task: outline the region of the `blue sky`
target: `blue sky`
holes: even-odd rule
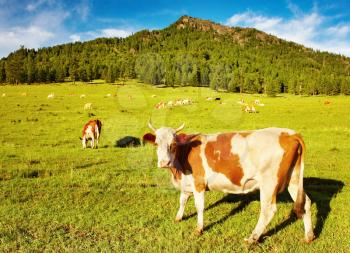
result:
[[[76,41],[84,41],[100,37],[125,37],[142,29],[161,29],[176,21],[182,14],[210,20],[229,26],[253,27],[284,39],[296,42],[315,49],[343,54],[350,57],[350,0],[335,1],[331,0],[303,1],[299,0],[265,1],[222,0],[211,1],[203,0],[199,1],[185,0],[151,0],[147,1],[125,0],[106,1],[88,0],[0,0],[0,57],[6,56],[21,45],[30,48],[37,48]]]

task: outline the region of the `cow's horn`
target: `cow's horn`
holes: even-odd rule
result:
[[[151,120],[150,118],[148,122],[148,126],[152,131],[156,132],[157,129],[152,125]]]
[[[180,127],[175,130],[177,132],[181,131],[184,127],[185,125],[185,123],[183,123]]]

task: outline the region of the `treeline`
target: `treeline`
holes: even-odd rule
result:
[[[178,27],[180,20],[167,28],[157,31],[141,31],[127,38],[99,39],[82,43],[78,42],[36,50],[21,48],[0,61],[0,82],[13,84],[28,83],[41,83],[62,82],[66,80],[77,81],[90,81],[96,79],[104,79],[108,82],[114,82],[120,78],[138,78],[144,82],[156,85],[177,86],[207,86],[217,90],[225,90],[233,92],[258,93],[266,93],[272,95],[279,93],[308,94],[312,95],[323,94],[331,95],[342,94],[350,94],[350,59],[343,56],[312,50],[299,45],[281,40],[253,29],[232,28],[229,33],[221,33],[216,30],[201,30],[199,25]]]

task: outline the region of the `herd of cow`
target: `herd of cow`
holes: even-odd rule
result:
[[[184,128],[184,124],[176,129],[167,127],[155,128],[149,120],[148,126],[154,132],[143,135],[143,143],[148,142],[154,144],[157,148],[158,167],[170,169],[172,183],[180,192],[180,205],[175,220],[181,222],[184,212],[186,203],[190,196],[193,195],[197,212],[197,223],[196,234],[202,234],[204,226],[203,216],[204,208],[204,192],[210,190],[217,190],[227,193],[244,194],[260,189],[260,214],[256,226],[249,237],[244,240],[250,244],[258,242],[266,227],[272,219],[277,209],[276,202],[277,194],[287,189],[294,202],[294,210],[298,218],[302,218],[304,223],[305,241],[309,244],[314,238],[311,217],[311,201],[304,191],[303,182],[305,147],[302,137],[293,130],[282,128],[269,128],[250,131],[239,131],[227,133],[211,134],[177,134]],[[91,139],[91,148],[97,147],[102,125],[101,120],[91,120],[83,126],[82,144],[85,149],[87,141]]]

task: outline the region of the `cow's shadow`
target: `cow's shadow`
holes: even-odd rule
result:
[[[325,222],[330,212],[331,212],[330,201],[340,192],[344,185],[344,183],[340,181],[331,179],[324,179],[312,177],[308,178],[304,178],[304,187],[307,194],[310,198],[313,204],[316,204],[317,213],[316,216],[316,223],[314,229],[316,239],[321,233]],[[207,225],[203,230],[209,230],[216,225],[224,222],[231,216],[243,210],[251,201],[258,200],[259,202],[259,192],[242,195],[229,194],[204,209],[208,210],[216,207],[224,203],[235,203],[239,202],[239,205],[232,209],[231,212],[212,223]],[[288,218],[281,223],[267,231],[263,236],[263,238],[273,235],[283,229],[297,220],[297,219],[292,210],[292,204],[291,207],[291,212]],[[293,202],[287,191],[279,195],[277,203],[280,202]],[[184,217],[183,221],[197,215],[194,213]]]

